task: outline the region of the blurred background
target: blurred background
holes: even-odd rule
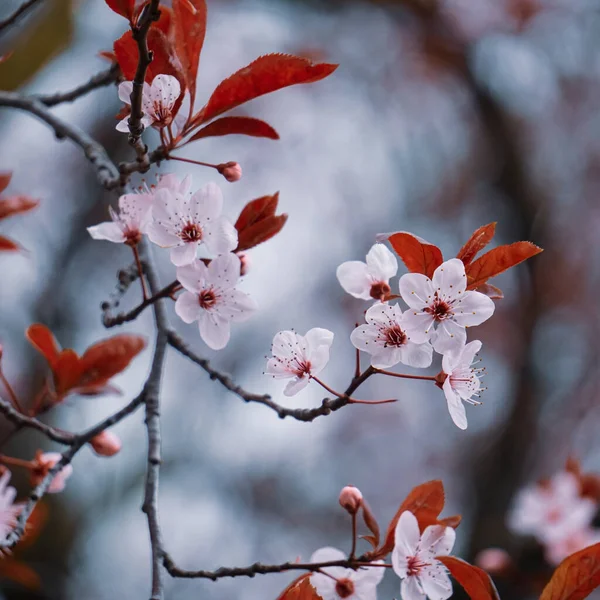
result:
[[[243,404],[174,352],[169,353],[162,397],[163,455],[160,514],[167,548],[182,568],[208,568],[308,559],[314,550],[327,544],[349,550],[350,521],[337,504],[339,489],[351,482],[364,492],[383,529],[412,486],[437,477],[445,482],[448,514],[462,513],[456,553],[469,560],[489,545],[504,548],[519,562],[524,578],[497,582],[505,598],[534,598],[549,571],[527,541],[506,530],[506,513],[519,487],[561,469],[569,455],[578,457],[589,472],[600,468],[597,439],[600,264],[597,241],[600,229],[600,0],[313,0],[208,0],[209,24],[200,67],[198,98],[201,104],[220,80],[265,52],[291,52],[342,65],[332,77],[313,85],[293,87],[251,102],[242,113],[268,120],[282,136],[280,142],[235,136],[198,142],[186,148],[185,157],[212,162],[239,161],[245,173],[239,184],[221,181],[228,214],[234,219],[248,200],[280,190],[280,208],[290,216],[282,234],[251,252],[252,268],[242,285],[261,305],[253,320],[235,327],[229,347],[216,354],[202,343],[194,326],[185,326],[168,307],[178,329],[195,349],[253,391],[271,393],[278,402],[295,407],[318,406],[324,395],[314,384],[293,399],[282,396],[283,385],[262,375],[273,334],[282,329],[330,328],[337,336],[324,378],[334,389],[345,389],[352,375],[354,354],[348,337],[366,305],[344,294],[335,277],[336,266],[347,260],[363,260],[377,233],[406,229],[442,247],[445,257],[453,257],[476,226],[498,221],[496,244],[528,239],[546,249],[543,254],[492,281],[505,291],[493,318],[477,329],[488,373],[483,407],[468,407],[469,430],[462,432],[451,423],[441,391],[428,383],[377,378],[360,389],[361,398],[400,397],[396,405],[350,407],[309,424],[280,419],[265,406]],[[9,190],[41,199],[38,211],[2,223],[0,233],[18,240],[29,253],[0,255],[0,328],[4,370],[23,398],[32,398],[45,377],[45,365],[23,338],[24,329],[35,320],[49,325],[64,346],[80,351],[108,334],[101,325],[99,307],[115,287],[117,270],[132,262],[127,248],[91,240],[84,227],[106,220],[106,196],[79,150],[24,113],[0,109],[0,170],[15,171]],[[146,440],[142,411],[115,427],[125,446],[120,455],[102,460],[85,448],[74,460],[75,472],[64,493],[47,499],[48,520],[37,542],[19,556],[42,577],[41,591],[26,590],[7,579],[0,583],[5,598],[110,600],[147,597],[149,586],[149,543],[142,503]],[[0,54],[14,49],[14,56],[0,67],[0,88],[36,93],[70,89],[107,66],[97,52],[109,49],[127,25],[101,1],[45,0],[0,39]],[[126,137],[113,130],[120,105],[113,85],[54,110],[98,138],[117,161],[132,159]],[[149,349],[115,380],[125,396],[71,399],[48,415],[50,423],[77,432],[115,411],[139,391],[149,367]],[[167,580],[168,598],[274,599],[294,575],[284,574],[223,581]],[[5,453],[29,459],[37,448],[56,449],[46,440],[27,431],[11,441]],[[195,189],[216,177],[200,167],[168,163],[159,172],[192,173]],[[150,312],[120,330],[153,336]],[[399,597],[399,580],[388,573],[379,598]],[[156,252],[165,285],[175,277],[166,252]],[[29,491],[26,479],[16,470],[12,478],[23,496]],[[125,308],[139,302],[140,290],[134,285],[123,303]],[[3,0],[0,19],[11,13],[21,0]]]

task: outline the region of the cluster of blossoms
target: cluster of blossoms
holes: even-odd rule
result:
[[[442,371],[436,379],[437,384],[443,389],[452,419],[459,428],[466,429],[467,423],[464,403],[479,404],[473,397],[478,396],[481,389],[480,377],[483,369],[477,367],[475,358],[482,345],[478,339],[467,343],[466,328],[481,324],[492,316],[495,307],[493,301],[483,293],[468,290],[464,263],[456,258],[442,263],[435,271],[432,278],[418,273],[409,273],[402,276],[399,282],[399,296],[391,293],[390,279],[398,273],[397,259],[385,245],[377,243],[368,252],[366,262],[352,261],[344,263],[337,268],[337,278],[346,292],[357,298],[374,302],[365,312],[366,324],[358,326],[349,337],[356,349],[370,355],[371,366],[378,370],[391,368],[400,363],[414,368],[428,368],[432,363],[434,351],[442,355]],[[276,378],[293,378],[284,392],[288,395],[295,394],[322,370],[328,359],[334,333],[323,329],[312,329],[304,337],[288,330],[275,335],[266,373]],[[404,312],[398,303],[390,303],[400,297],[408,307]]]
[[[553,565],[557,565],[566,557],[589,546],[600,542],[600,530],[592,527],[593,520],[598,511],[598,501],[594,498],[582,495],[581,481],[577,474],[565,470],[557,473],[551,478],[526,487],[520,491],[515,500],[513,508],[508,518],[508,524],[511,530],[519,534],[533,536],[544,548],[546,560]]]
[[[144,234],[159,247],[170,249],[170,259],[177,269],[177,280],[184,290],[178,297],[175,306],[176,313],[186,323],[198,322],[201,337],[210,348],[217,350],[225,347],[230,337],[230,323],[245,321],[256,309],[256,304],[248,295],[236,288],[243,268],[240,258],[234,251],[238,244],[238,234],[232,222],[222,214],[223,198],[220,188],[212,182],[195,192],[191,193],[191,179],[187,177],[181,181],[174,174],[160,177],[156,186],[145,187],[137,193],[122,195],[119,200],[119,212],[110,211],[111,221],[87,228],[92,238],[127,244],[135,249]],[[210,256],[198,257],[199,249],[206,250]]]

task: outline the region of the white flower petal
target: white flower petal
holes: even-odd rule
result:
[[[199,320],[199,328],[200,334],[205,343],[213,350],[219,350],[224,348],[227,344],[230,338],[230,325],[229,321],[214,313],[203,311]]]
[[[268,359],[265,374],[270,375],[276,379],[280,379],[289,378],[294,376],[288,369],[285,364],[281,361],[275,358]]]
[[[495,305],[492,299],[481,293],[474,291],[468,291],[463,294],[459,302],[453,304],[454,320],[463,326],[475,326],[482,323],[491,317],[495,309]]]
[[[239,290],[234,289],[223,293],[223,301],[214,308],[221,316],[233,322],[243,322],[249,319],[258,308],[255,300],[245,293]]]
[[[308,343],[310,349],[315,349],[323,345],[329,348],[331,347],[334,339],[334,333],[324,328],[313,328],[308,331],[304,337]]]
[[[432,342],[434,350],[441,354],[461,349],[465,345],[466,339],[466,331],[464,327],[451,320],[445,320],[440,323],[432,336]]]
[[[130,105],[131,101],[130,97],[132,93],[133,89],[133,81],[125,81],[120,83],[118,87],[118,96],[121,101],[125,103]]]
[[[420,539],[420,532],[418,522],[414,514],[409,511],[404,511],[400,516],[395,528],[395,542],[394,553],[398,552],[401,556],[414,556],[416,554]]]
[[[87,230],[93,239],[110,241],[116,243],[122,243],[126,240],[122,228],[116,223],[112,221],[110,222],[106,222],[93,226],[87,228]]]
[[[177,268],[176,273],[177,279],[186,290],[193,292],[197,294],[204,288],[207,276],[207,267],[200,259],[190,264]]]
[[[420,587],[416,576],[410,576],[403,580],[401,586],[401,594],[402,600],[423,600],[427,597]]]
[[[434,294],[434,290],[432,282],[429,278],[422,274],[414,273],[409,273],[402,276],[399,283],[399,291],[402,298],[410,308],[417,310],[421,310],[432,302]]]
[[[238,241],[238,237],[237,230],[227,217],[221,216],[210,221],[204,228],[204,236],[203,240],[210,252],[217,254],[229,253],[237,247]]]
[[[198,295],[187,291],[185,291],[178,296],[175,305],[175,312],[185,323],[189,324],[199,319],[200,315],[203,311],[199,304],[199,300]]]
[[[427,597],[431,600],[446,600],[452,596],[452,585],[449,577],[444,568],[439,561],[435,561],[432,565],[424,568],[420,576],[420,582]]]
[[[376,340],[379,338],[379,331],[375,326],[369,325],[361,325],[353,330],[350,337],[351,341],[355,348],[372,354],[378,352],[382,349],[383,344],[379,345]]]
[[[450,384],[450,378],[448,377],[443,385],[443,389],[447,402],[448,409],[451,417],[456,426],[463,430],[467,429],[467,422],[465,406],[460,398],[452,388]]]
[[[454,258],[443,263],[435,270],[432,280],[434,290],[439,292],[440,297],[447,299],[455,298],[465,292],[467,281],[464,264],[460,259]]]
[[[368,268],[365,263],[358,261],[349,261],[343,263],[337,268],[336,273],[337,279],[344,290],[349,294],[359,299],[370,300],[371,298],[370,292],[373,281],[368,272]]]
[[[192,195],[190,203],[190,214],[199,220],[213,220],[220,216],[222,211],[223,199],[222,191],[216,183],[210,182]]]
[[[307,375],[300,377],[296,377],[291,381],[289,382],[284,390],[284,395],[288,396],[292,396],[296,394],[307,386],[310,380]]]
[[[434,318],[429,314],[409,309],[403,313],[403,325],[411,340],[416,343],[422,343],[430,339],[434,332]]]
[[[390,278],[396,275],[398,268],[397,260],[394,254],[383,244],[374,244],[366,256],[366,261],[370,274],[377,280],[388,282]]]
[[[123,133],[129,133],[129,125],[128,121],[129,119],[129,115],[118,122],[116,126],[116,130]]]
[[[391,368],[401,362],[402,352],[401,354],[401,348],[390,346],[386,348],[376,348],[377,352],[371,356],[371,364],[374,368],[383,369]]]
[[[430,343],[417,344],[409,342],[400,348],[400,361],[405,365],[417,368],[425,368],[430,366],[432,362],[433,349]]]
[[[316,375],[322,371],[327,364],[329,360],[330,356],[330,347],[327,345],[322,345],[313,350],[312,350],[310,355],[311,369],[311,374]]]
[[[453,547],[456,535],[454,528],[438,525],[431,525],[426,528],[421,538],[420,548],[424,551],[429,552],[434,556],[444,556],[449,554]]]
[[[219,256],[212,260],[208,266],[207,276],[207,280],[213,284],[224,290],[228,290],[234,288],[238,281],[240,276],[240,259],[236,254],[228,252]]]
[[[196,259],[198,244],[197,242],[187,242],[170,248],[170,261],[177,267],[187,265],[193,263]]]
[[[181,241],[179,237],[155,221],[152,221],[147,227],[147,235],[152,242],[157,245],[164,248],[170,248],[180,243]]]

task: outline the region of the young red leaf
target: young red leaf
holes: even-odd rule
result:
[[[492,299],[504,299],[504,294],[499,288],[488,283],[485,283],[477,288],[477,291],[486,295]]]
[[[361,505],[363,520],[368,529],[370,530],[373,535],[373,546],[376,547],[379,545],[380,535],[380,531],[379,526],[376,519],[364,498]]]
[[[328,76],[336,69],[338,65],[323,63],[313,64],[309,59],[283,54],[271,54],[260,57],[219,84],[209,99],[207,104],[194,119],[194,122],[203,123],[231,109],[260,96],[296,84],[315,82]]]
[[[224,117],[216,120],[199,130],[189,141],[191,142],[202,138],[238,134],[257,137],[262,137],[276,140],[279,139],[278,133],[267,123],[261,120],[249,117],[235,116],[230,117]]]
[[[120,15],[126,18],[131,22],[132,22],[135,6],[135,0],[105,0],[106,4],[115,12]]]
[[[134,79],[138,63],[138,50],[137,45],[133,37],[131,30],[128,30],[119,38],[113,43],[114,55],[118,63],[124,78],[130,81]]]
[[[13,196],[8,198],[0,200],[0,220],[4,219],[11,216],[29,211],[35,208],[39,205],[39,201],[30,198],[25,196]]]
[[[491,223],[481,227],[476,230],[458,253],[457,258],[461,259],[465,265],[467,265],[472,262],[477,253],[483,249],[492,239],[495,233],[496,222]]]
[[[42,324],[34,323],[28,327],[25,333],[26,337],[36,350],[42,354],[51,368],[53,368],[58,358],[60,352],[60,348],[54,336],[47,326]]]
[[[240,232],[257,222],[270,216],[274,216],[277,208],[279,196],[279,192],[271,196],[264,196],[248,202],[240,214],[235,224],[236,229]]]
[[[172,32],[173,17],[173,13],[172,9],[162,4],[160,6],[160,16],[158,20],[152,25],[161,31],[169,38]]]
[[[437,520],[437,524],[447,527],[451,527],[455,529],[459,526],[462,520],[461,515],[455,515]]]
[[[377,554],[381,557],[387,554],[393,549],[394,545],[395,528],[402,513],[406,511],[412,512],[417,519],[421,532],[428,526],[436,523],[439,515],[443,509],[445,501],[445,496],[442,482],[438,480],[433,480],[415,487],[409,494],[403,502],[390,523],[387,529],[384,544]]]
[[[540,600],[582,600],[590,595],[594,590],[600,586],[600,544],[595,544],[567,557],[556,569],[550,581],[543,590]]]
[[[76,352],[71,349],[65,349],[59,354],[55,363],[52,368],[54,379],[55,391],[59,401],[63,399],[78,383],[82,374],[82,367],[80,359]]]
[[[282,593],[276,600],[322,600],[310,582],[310,573],[307,573],[294,580]]]
[[[12,172],[0,172],[0,193],[4,191],[8,186],[10,183],[12,176]]]
[[[443,260],[441,250],[436,246],[408,232],[398,232],[390,234],[388,238],[393,248],[404,263],[410,272],[419,273],[423,274],[431,278],[436,268],[442,264]]]
[[[462,560],[452,556],[439,556],[435,558],[443,563],[450,572],[453,578],[460,584],[471,599],[472,600],[500,600],[498,593],[490,577],[485,571]]]
[[[268,240],[280,232],[287,220],[288,215],[286,214],[269,217],[258,222],[239,233],[238,238],[238,245],[236,252],[247,250],[260,244]]]
[[[200,56],[206,32],[207,9],[205,0],[173,0],[173,21],[176,53],[182,66],[185,83],[190,92],[192,107],[195,100],[196,82]]]
[[[18,251],[22,248],[18,244],[7,238],[0,235],[0,251],[7,251],[11,252],[14,251]]]
[[[475,289],[484,284],[491,278],[524,261],[525,260],[542,252],[543,250],[537,246],[527,241],[522,241],[507,245],[500,246],[489,251],[485,254],[466,267],[467,281],[467,290]]]

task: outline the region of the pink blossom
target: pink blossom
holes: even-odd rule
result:
[[[359,489],[354,486],[350,485],[345,487],[340,491],[339,501],[340,505],[351,514],[355,514],[361,505],[363,496]]]
[[[96,454],[100,456],[110,457],[120,452],[122,445],[121,441],[118,436],[110,431],[105,430],[92,438],[89,443]]]
[[[400,295],[412,310],[406,311],[406,327],[411,334],[425,334],[430,337],[436,352],[442,353],[459,348],[466,343],[466,332],[465,328],[481,324],[493,315],[495,306],[492,300],[484,294],[474,291],[466,291],[467,281],[464,264],[460,259],[452,259],[445,262],[436,269],[432,279],[418,273],[407,273],[400,278]]]
[[[478,339],[454,350],[444,353],[442,361],[442,368],[446,376],[443,385],[443,389],[447,402],[449,413],[454,423],[461,429],[467,429],[467,420],[464,402],[474,405],[481,404],[471,398],[478,394],[481,388],[481,384],[479,376],[484,369],[472,366],[475,359],[475,355],[481,350],[482,344]]]
[[[424,333],[416,332],[416,336],[409,335],[406,326],[405,316],[398,305],[391,305],[383,303],[376,303],[368,309],[365,316],[367,323],[356,328],[351,335],[351,342],[358,349],[371,354],[371,363],[373,367],[382,369],[391,367],[401,362],[406,365],[421,368],[428,367],[432,361],[433,350]]]
[[[228,162],[217,166],[218,172],[229,182],[235,182],[241,179],[242,175],[242,169],[240,165],[236,162]]]
[[[155,189],[168,189],[174,194],[180,194],[186,196],[189,194],[192,181],[190,175],[186,175],[183,180],[180,181],[178,177],[174,174],[169,173],[160,175]]]
[[[240,260],[234,253],[228,253],[217,257],[207,266],[200,260],[177,269],[177,278],[186,291],[179,295],[175,304],[175,312],[186,323],[198,321],[200,334],[205,343],[212,349],[217,350],[224,348],[230,339],[230,322],[241,322],[247,320],[257,308],[256,303],[247,294],[235,288],[240,276]]]
[[[376,588],[384,576],[385,567],[362,567],[356,570],[339,566],[337,567],[322,567],[323,573],[315,572],[310,576],[310,582],[322,600],[376,600]],[[343,551],[330,547],[318,549],[311,557],[311,563],[321,563],[344,560],[347,558]],[[383,561],[377,561],[373,564],[381,564]]]
[[[402,600],[424,600],[427,596],[432,600],[445,600],[452,595],[452,585],[444,565],[434,557],[448,555],[454,546],[455,534],[454,528],[437,525],[428,526],[421,536],[416,517],[410,511],[406,511],[401,514],[395,529],[395,544],[392,554],[392,563],[395,573],[402,579],[401,592]]]
[[[474,564],[478,566],[492,575],[502,573],[511,567],[512,561],[506,550],[500,548],[490,547],[479,552],[475,557]]]
[[[31,471],[31,485],[35,486],[39,485],[49,472],[62,458],[60,453],[52,452],[44,453],[38,452],[35,458],[35,466]],[[73,469],[72,465],[68,464],[61,469],[54,477],[48,489],[48,493],[61,493],[65,488],[67,479],[72,475]]]
[[[397,260],[393,253],[384,245],[379,243],[372,246],[366,257],[366,262],[358,261],[350,261],[342,263],[337,269],[336,275],[340,284],[345,291],[354,297],[366,300],[380,300],[390,293],[389,279],[397,274],[398,266]]]
[[[14,502],[16,495],[16,491],[14,487],[8,485],[11,477],[11,472],[6,469],[0,476],[0,539],[3,539],[15,528],[17,519],[23,508],[23,504]]]
[[[274,337],[272,345],[272,357],[268,360],[265,373],[277,379],[291,378],[284,391],[285,396],[293,396],[307,386],[311,378],[321,372],[329,360],[330,349],[335,335],[330,330],[319,328],[313,328],[307,332],[305,336],[300,335],[292,331],[280,331]]]
[[[151,220],[152,195],[149,191],[142,193],[135,193],[123,195],[119,198],[119,213],[109,207],[109,214],[113,220],[86,228],[93,239],[105,240],[117,243],[124,243],[132,246],[137,244],[141,241],[142,235],[146,233]]]
[[[580,497],[579,481],[573,473],[563,471],[556,474],[549,480],[543,484],[536,484],[528,486],[518,493],[508,519],[508,525],[515,533],[534,535],[541,543],[548,543],[559,542],[588,528],[591,523],[597,508],[597,504],[589,498]]]
[[[142,108],[143,116],[141,121],[145,128],[152,126],[160,129],[172,123],[176,116],[175,109],[176,102],[181,92],[179,81],[173,76],[161,74],[155,77],[151,84],[144,82],[142,94]],[[130,106],[131,102],[130,96],[133,90],[133,82],[125,81],[120,84],[118,90],[119,99]],[[123,132],[129,132],[129,117],[125,117],[116,126],[117,130]]]
[[[160,188],[160,181],[153,199],[153,221],[148,228],[148,235],[151,241],[163,247],[171,247],[171,261],[178,267],[192,263],[196,257],[197,248],[203,243],[212,254],[224,254],[234,250],[237,245],[237,231],[231,222],[221,214],[223,201],[221,189],[212,182],[189,197],[188,193],[176,192],[171,184]]]
[[[574,531],[560,539],[552,541],[546,546],[545,557],[550,564],[557,566],[566,558],[572,554],[590,546],[600,542],[600,530],[588,528]]]

